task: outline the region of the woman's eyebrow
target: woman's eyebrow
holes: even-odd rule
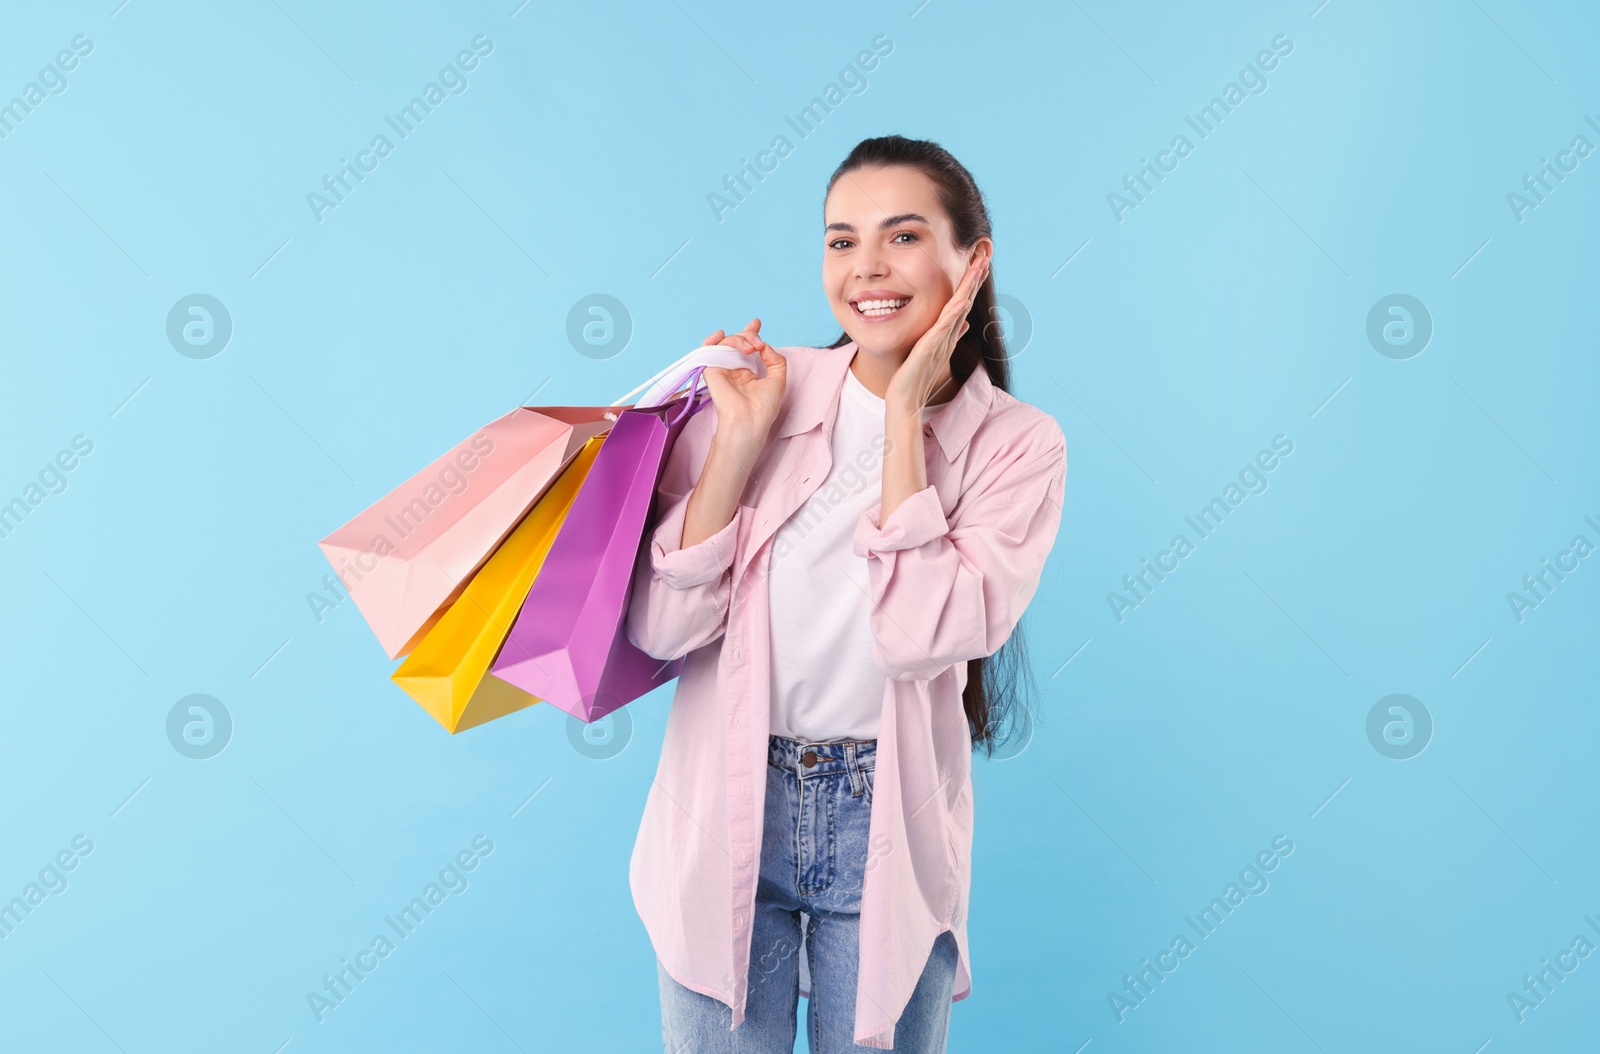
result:
[[[906,222],[916,221],[931,226],[925,217],[916,213],[905,213],[883,219],[879,226],[882,230]],[[825,231],[839,230],[855,234],[856,229],[853,225],[841,222],[837,222],[826,225]]]

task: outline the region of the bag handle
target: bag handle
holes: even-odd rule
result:
[[[672,363],[663,368],[623,396],[613,401],[612,406],[632,405],[628,402],[640,392],[675,369],[681,368],[690,359],[704,348],[697,348],[687,353]]]
[[[666,419],[669,428],[673,427],[712,404],[710,397],[709,387],[701,385],[699,381],[706,367],[700,366],[693,369],[684,379],[689,380],[690,384],[686,398],[679,401],[677,410]]]
[[[632,404],[642,409],[659,405],[674,393],[695,369],[707,366],[735,369],[741,368],[750,369],[760,378],[766,376],[766,367],[759,354],[744,354],[731,347],[714,345],[696,348],[666,367],[622,397],[614,401],[611,406],[630,405],[630,400],[639,397]],[[666,377],[674,378],[669,384]]]

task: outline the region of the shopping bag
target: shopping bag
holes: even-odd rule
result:
[[[610,427],[614,406],[517,408],[490,423],[318,543],[390,659],[407,654],[461,593],[470,577],[591,438]]]
[[[575,458],[471,580],[469,584],[390,677],[453,735],[538,702],[538,698],[504,681],[486,676],[508,633],[603,442],[604,435],[590,438]]]
[[[588,722],[593,722],[679,675],[683,658],[663,662],[643,652],[628,639],[625,624],[635,563],[643,552],[657,488],[671,446],[692,415],[711,403],[701,381],[702,364],[666,389],[689,380],[688,394],[659,406],[638,405],[621,410],[558,533],[490,674]]]

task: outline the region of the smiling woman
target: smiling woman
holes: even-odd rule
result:
[[[845,333],[829,347],[772,347],[760,338],[760,319],[730,337],[719,329],[704,341],[759,355],[766,370],[706,368],[712,403],[677,438],[658,484],[656,521],[632,584],[627,634],[654,659],[685,658],[630,867],[630,890],[656,951],[667,1050],[792,1051],[800,996],[806,996],[812,1050],[888,1049],[926,1054],[945,1050],[951,1004],[971,994],[966,923],[973,836],[972,751],[995,743],[1016,677],[994,669],[1037,588],[1060,524],[1066,468],[1065,434],[1051,416],[1013,396],[1000,327],[969,325],[969,313],[993,318],[990,217],[969,171],[937,143],[891,136],[860,142],[830,178],[821,220],[823,293]]]

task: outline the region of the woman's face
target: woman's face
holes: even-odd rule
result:
[[[952,224],[940,204],[936,185],[917,168],[901,165],[864,167],[840,176],[825,201],[823,283],[832,311],[847,335],[867,354],[904,357],[933,324],[952,295],[976,251],[991,252],[992,242],[986,237],[964,250],[956,246]]]

